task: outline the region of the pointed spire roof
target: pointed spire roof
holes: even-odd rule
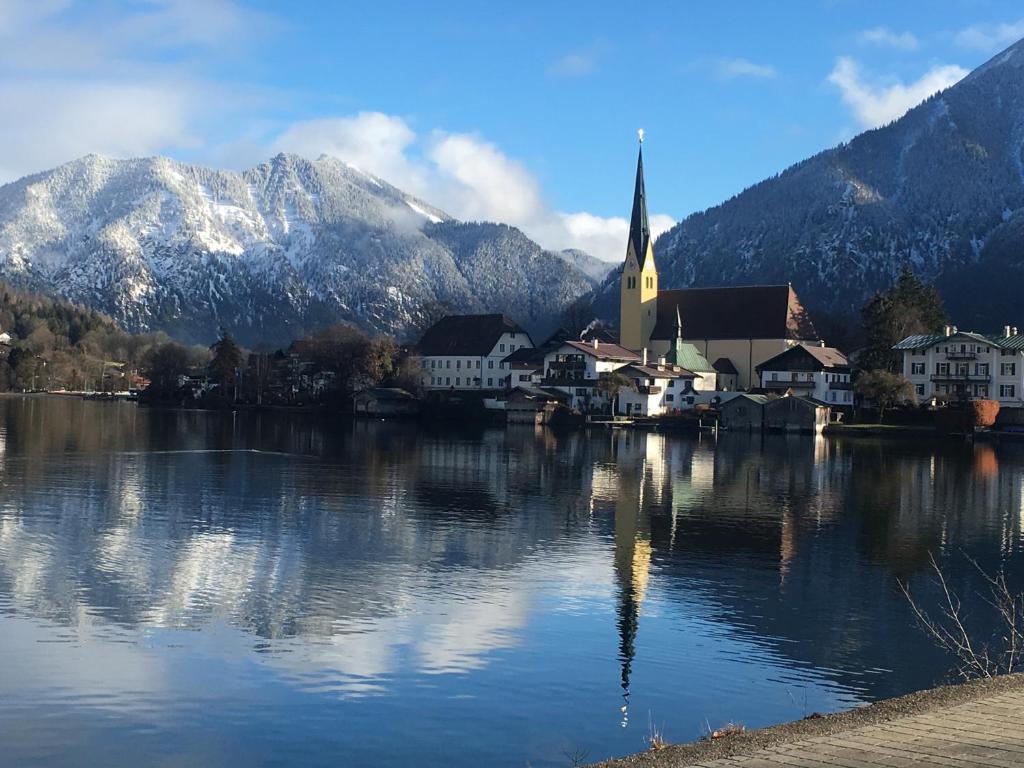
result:
[[[642,146],[643,137],[641,131],[634,195],[629,234],[629,241],[637,258],[640,269],[644,267],[650,236],[650,230],[646,202],[643,169]]]

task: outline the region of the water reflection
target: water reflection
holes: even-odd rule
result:
[[[559,435],[531,428],[438,433],[385,423],[327,423],[305,418],[140,410],[126,406],[35,398],[6,398],[0,406],[0,739],[12,746],[0,762],[61,764],[39,727],[43,710],[65,713],[62,737],[98,760],[106,743],[215,764],[283,760],[337,765],[339,755],[386,764],[564,764],[566,748],[584,746],[595,758],[642,748],[651,712],[679,739],[695,736],[706,719],[756,725],[801,716],[800,708],[822,710],[925,687],[943,678],[949,663],[918,634],[895,588],[895,578],[920,579],[931,551],[950,566],[957,587],[972,590],[977,578],[957,557],[962,549],[990,569],[1004,564],[1020,578],[1024,458],[1018,446],[910,443],[725,435],[713,442],[628,432]]]

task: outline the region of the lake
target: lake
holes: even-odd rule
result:
[[[562,434],[527,427],[471,430],[317,416],[160,410],[52,397],[6,397],[0,405],[0,766],[239,766],[561,766],[644,750],[652,729],[677,742],[730,722],[756,727],[902,694],[948,680],[953,664],[917,629],[896,580],[907,579],[927,603],[930,552],[947,568],[953,586],[969,596],[982,582],[965,555],[1022,583],[1024,445],[733,435],[697,438],[620,431]]]

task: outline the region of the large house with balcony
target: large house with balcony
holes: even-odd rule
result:
[[[568,395],[570,407],[584,412],[605,410],[609,402],[599,386],[601,378],[627,365],[642,362],[637,354],[616,344],[595,339],[591,341],[566,341],[555,347],[545,355],[543,365],[544,372],[542,382],[545,387],[552,387]]]
[[[666,363],[662,360],[655,364],[636,363],[620,368],[617,372],[632,380],[634,386],[620,390],[618,397],[618,411],[626,415],[639,416],[657,416],[691,408],[695,398],[695,382],[701,377],[694,372]]]
[[[903,354],[903,374],[913,385],[920,401],[935,397],[959,399],[994,399],[1008,407],[1024,407],[1024,336],[1019,335],[1016,327],[1006,326],[1001,334],[988,334],[960,331],[955,326],[946,326],[942,334],[926,334],[907,337],[892,348]]]
[[[504,361],[511,353],[534,346],[529,334],[503,314],[485,314],[481,315],[453,315],[444,317],[425,332],[417,348],[424,388],[428,390],[457,390],[482,391],[506,389],[509,372]]]
[[[836,348],[819,345],[800,344],[772,357],[756,367],[762,389],[771,392],[808,396],[830,405],[844,406],[853,404],[851,377],[851,367],[845,355]]]

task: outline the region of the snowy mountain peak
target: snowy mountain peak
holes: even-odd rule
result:
[[[528,324],[549,325],[557,311],[591,287],[591,279],[524,237],[514,242],[489,234],[491,273],[524,273],[547,285],[535,290],[510,279],[506,285],[479,285],[465,277],[468,261],[477,270],[482,258],[479,244],[448,236],[447,226],[457,224],[448,214],[355,167],[327,155],[314,160],[282,153],[243,173],[214,170],[161,157],[120,160],[93,154],[0,187],[0,276],[15,284],[63,296],[105,310],[132,329],[163,328],[194,341],[211,339],[220,326],[233,328],[244,341],[282,343],[310,329],[344,319],[372,329],[403,334],[427,307],[441,303],[460,309],[506,311]],[[541,265],[548,267],[543,280],[538,273]]]

